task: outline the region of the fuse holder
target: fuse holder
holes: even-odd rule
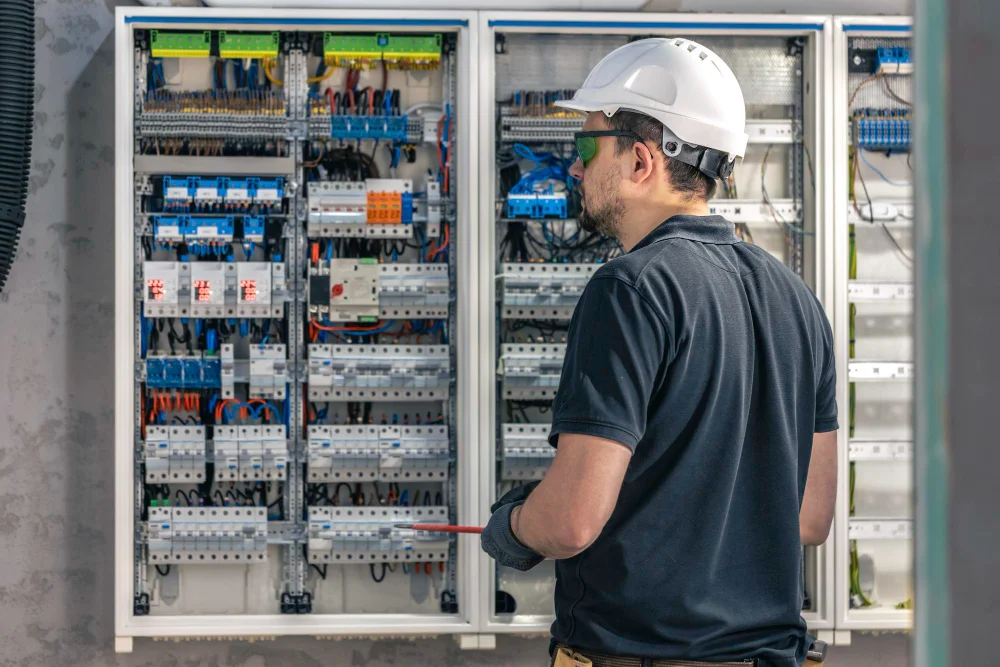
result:
[[[369,191],[367,195],[368,215],[368,224],[398,224],[402,222],[402,192],[375,192]]]

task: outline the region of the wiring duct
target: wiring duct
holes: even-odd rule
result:
[[[34,93],[34,76],[35,10],[33,0],[6,0],[0,7],[0,42],[7,48],[8,57],[0,59],[0,116],[5,120],[0,127],[0,292],[4,288],[16,251],[24,219],[30,163]]]

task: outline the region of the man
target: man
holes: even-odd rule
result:
[[[743,94],[730,69],[710,50],[684,39],[645,39],[620,47],[597,65],[573,99],[561,106],[589,114],[576,142],[580,156],[571,169],[583,197],[582,228],[617,237],[628,253],[600,267],[588,285],[571,320],[567,351],[553,413],[550,443],[559,448],[550,470],[537,487],[516,489],[498,502],[482,538],[483,548],[502,565],[528,570],[545,557],[557,559],[556,620],[552,628],[554,665],[576,665],[571,655],[610,667],[733,662],[782,667],[801,664],[810,644],[801,615],[801,546],[825,541],[831,525],[836,485],[836,384],[831,329],[820,304],[798,277],[765,251],[737,239],[733,224],[707,212],[718,179],[728,176],[747,143]]]

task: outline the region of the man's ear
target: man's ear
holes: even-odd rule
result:
[[[652,177],[655,170],[655,158],[653,154],[645,143],[637,141],[633,146],[633,169],[630,177],[634,184],[638,185]]]

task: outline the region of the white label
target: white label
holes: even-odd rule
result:
[[[181,235],[179,227],[175,225],[159,225],[157,228],[155,237],[157,238],[164,237],[162,238],[173,237],[181,237]]]
[[[196,232],[196,236],[200,238],[212,238],[220,236],[220,234],[217,226],[198,226]]]
[[[200,200],[210,200],[219,198],[217,187],[208,187],[204,188],[200,187],[196,189],[195,199]]]
[[[258,201],[275,202],[281,201],[277,189],[270,188],[272,189],[258,189],[256,198]]]
[[[165,199],[189,199],[189,192],[187,187],[167,187],[165,195]]]
[[[228,188],[226,196],[227,201],[249,201],[250,199],[249,191],[244,188]]]

